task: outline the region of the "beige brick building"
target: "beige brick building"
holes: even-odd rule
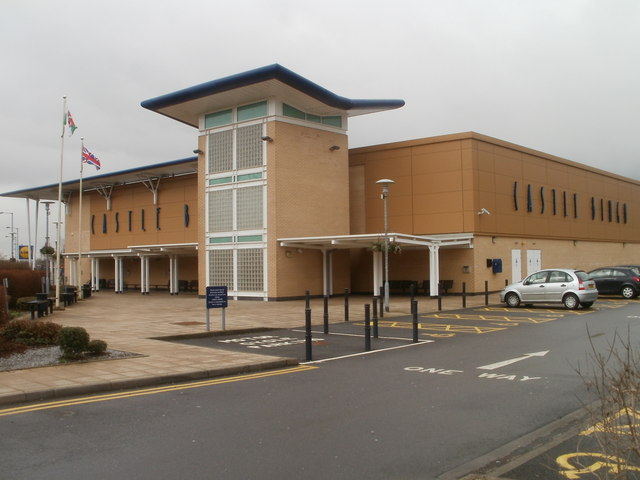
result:
[[[494,291],[534,270],[549,267],[573,267],[587,270],[606,264],[640,264],[640,182],[472,132],[352,149],[348,149],[348,118],[403,106],[403,100],[354,100],[340,97],[276,64],[147,100],[142,106],[197,128],[198,148],[194,157],[89,178],[83,182],[83,208],[79,211],[79,181],[64,183],[66,211],[64,252],[66,281],[77,284],[90,282],[93,289],[137,290],[143,293],[162,289],[174,294],[187,289],[203,295],[206,285],[227,285],[231,297],[276,300],[299,298],[308,290],[313,295],[341,294],[346,289],[358,293],[378,293],[384,279],[384,226],[380,179],[389,179],[387,240],[402,253],[389,253],[388,271],[393,293],[416,283],[421,294],[436,295],[445,280],[449,293]],[[58,184],[3,194],[40,200],[56,200]]]

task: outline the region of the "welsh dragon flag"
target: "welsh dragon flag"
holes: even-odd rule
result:
[[[75,123],[71,115],[70,111],[67,111],[67,112],[64,119],[64,124],[68,126],[69,127],[70,135],[71,137],[77,128],[78,128]]]

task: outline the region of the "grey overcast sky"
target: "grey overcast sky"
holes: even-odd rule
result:
[[[640,0],[357,0],[239,0],[231,3],[218,0],[0,0],[0,95],[3,114],[0,119],[0,193],[59,181],[62,96],[68,96],[68,106],[79,128],[65,143],[64,181],[79,178],[80,136],[102,162],[100,174],[192,156],[198,131],[140,107],[140,101],[214,79],[277,62],[337,94],[351,98],[403,98],[405,108],[351,119],[349,144],[354,147],[467,131],[474,131],[639,180],[640,141],[634,140],[640,131]],[[21,245],[26,243],[26,201],[0,198],[0,211],[13,211]],[[0,215],[0,255],[8,256],[10,215]],[[85,176],[96,174],[92,167],[86,167]]]

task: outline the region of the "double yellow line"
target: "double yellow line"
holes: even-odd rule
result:
[[[169,392],[223,384],[256,379],[301,372],[309,370],[313,370],[320,367],[305,365],[302,365],[294,367],[280,370],[259,372],[251,374],[219,378],[204,381],[170,385],[152,388],[79,398],[43,403],[0,410],[0,416],[14,415],[70,406],[102,402],[108,401]]]

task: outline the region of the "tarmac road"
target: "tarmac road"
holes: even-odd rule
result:
[[[103,478],[276,478],[458,478],[486,467],[497,459],[506,458],[501,447],[514,444],[580,408],[581,402],[590,400],[575,367],[585,360],[589,347],[587,327],[598,348],[605,347],[616,329],[638,334],[637,302],[603,303],[592,312],[568,312],[561,309],[521,309],[515,312],[478,309],[420,316],[420,338],[437,341],[307,365],[295,371],[197,386],[184,386],[139,396],[133,390],[121,398],[16,414],[0,417],[3,434],[0,445],[6,459],[3,466],[11,478],[82,478],[99,470]],[[380,333],[407,331],[407,321],[396,317]]]

